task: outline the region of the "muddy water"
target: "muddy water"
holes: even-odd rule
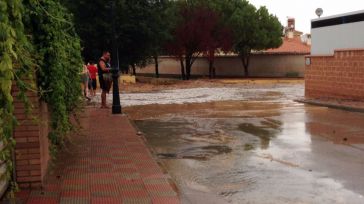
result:
[[[200,103],[178,104],[151,104],[143,106],[129,107],[125,109],[129,116],[134,119],[137,126],[144,133],[148,143],[154,151],[156,157],[177,183],[183,203],[364,203],[364,114],[299,104],[292,101],[292,95],[295,91],[288,87],[278,91],[274,88],[261,90],[255,100],[231,100]]]

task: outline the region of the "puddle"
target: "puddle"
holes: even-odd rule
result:
[[[175,117],[179,115],[195,117],[212,118],[269,118],[281,115],[279,109],[282,108],[282,104],[273,102],[269,103],[265,102],[261,102],[253,101],[255,102],[241,101],[216,101],[214,102],[199,103],[177,104],[167,104],[163,105],[159,104],[153,104],[142,106],[137,106],[125,107],[124,111],[128,113],[129,117],[135,120],[158,119],[165,118],[169,118]],[[268,119],[267,122],[268,122],[274,119]]]
[[[262,125],[273,129],[280,130],[283,123],[281,121],[273,119],[267,118],[266,117],[264,121],[261,121],[261,123]]]
[[[273,136],[274,138],[274,133],[271,131],[264,129],[264,127],[255,126],[255,125],[249,123],[239,124],[239,130],[250,134],[256,136],[260,138],[261,142],[261,148],[263,149],[267,149],[269,146],[270,141]]]
[[[245,144],[244,146],[244,150],[247,151],[249,151],[254,149],[254,146],[251,144]]]
[[[287,85],[272,89],[229,89],[194,90],[185,97],[187,101],[194,99],[194,103],[166,104],[164,96],[159,101],[157,92],[149,101],[148,96],[143,96],[149,104],[135,106],[129,106],[124,109],[135,122],[138,128],[144,133],[148,143],[159,160],[175,181],[181,193],[182,203],[329,203],[364,203],[364,143],[363,139],[364,125],[364,114],[353,113],[320,107],[299,104],[292,101],[292,95],[303,94],[302,87],[297,91],[297,86]],[[167,91],[172,95],[179,93],[181,101],[188,90]],[[219,98],[215,101],[204,100],[217,92],[227,91],[229,94],[216,93]],[[233,93],[238,95],[237,100],[231,100]],[[196,99],[189,97],[195,93]],[[253,97],[256,101],[246,101]],[[160,103],[152,105],[148,102]],[[356,148],[351,147],[354,143]]]
[[[259,138],[261,142],[260,147],[261,149],[265,149],[269,148],[269,146],[271,139],[277,135],[280,131],[281,125],[282,127],[282,122],[273,119],[265,118],[264,120],[260,121],[261,125],[259,126],[249,123],[245,123],[239,124],[238,128],[239,130]],[[245,150],[254,149],[254,146],[250,144],[245,144]]]
[[[186,159],[203,160],[207,160],[214,156],[222,154],[227,154],[232,152],[232,148],[225,146],[205,146],[201,147],[197,147],[185,149],[182,151],[178,153],[161,153],[157,154],[158,158],[163,159]]]

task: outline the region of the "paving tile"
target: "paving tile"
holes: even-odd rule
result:
[[[138,198],[143,197],[141,198],[148,197],[148,193],[147,190],[122,190],[121,193],[122,197],[127,198]]]
[[[165,178],[145,178],[143,179],[144,183],[148,185],[149,184],[163,184],[168,183],[168,180]]]
[[[58,200],[57,198],[43,197],[30,197],[26,203],[29,204],[58,204]]]
[[[133,162],[133,160],[129,158],[113,158],[113,164],[132,164]]]
[[[114,166],[114,169],[119,168],[131,168],[135,169],[136,172],[136,167],[135,163],[130,163],[132,164],[116,164],[112,165]]]
[[[155,197],[177,197],[177,193],[172,190],[170,191],[151,191],[149,190],[148,192],[150,196]]]
[[[91,190],[92,192],[107,191],[118,191],[118,185],[114,184],[92,184],[91,186]]]
[[[89,185],[76,185],[70,184],[72,185],[63,185],[62,188],[63,191],[76,190],[87,190],[89,189]]]
[[[120,193],[116,191],[93,191],[95,192],[91,192],[91,196],[94,197],[112,197],[116,198],[120,196]]]
[[[137,179],[141,178],[139,173],[133,173],[123,172],[119,172],[116,174],[118,177],[118,178],[133,179]]]
[[[91,204],[119,204],[123,203],[121,198],[109,197],[94,197],[92,198],[91,199]]]
[[[62,183],[64,184],[62,185],[83,185],[87,184],[87,179],[64,179]]]
[[[133,198],[127,197],[129,198],[123,198],[123,202],[121,203],[126,204],[150,204],[152,203],[152,199],[148,197]]]
[[[59,196],[59,192],[47,191],[33,190],[34,191],[31,191],[30,195],[31,199],[33,197],[55,197]]]
[[[85,174],[85,171],[80,171],[76,172],[67,172],[60,177],[60,179],[88,179],[87,174]]]
[[[118,174],[124,173],[128,174],[132,174],[136,172],[137,171],[136,168],[130,168],[117,166],[115,167],[114,165],[114,168],[112,170],[113,173],[117,175]]]
[[[163,178],[166,176],[160,172],[154,173],[156,172],[142,172],[140,173],[141,177],[146,178]]]
[[[146,188],[144,184],[142,183],[130,183],[128,184],[120,185],[119,188],[121,191],[126,191],[141,190],[145,190]]]
[[[109,172],[108,173],[102,172],[100,173],[89,173],[90,180],[91,179],[93,180],[98,179],[114,179],[115,175]]]
[[[29,190],[24,190],[16,193],[16,198],[23,199],[28,199],[28,198],[30,195],[31,191]]]
[[[90,202],[90,198],[84,197],[71,197],[73,198],[67,197],[61,197],[60,202],[58,203],[63,204],[89,204]]]
[[[91,185],[98,184],[112,184],[116,183],[116,180],[113,178],[96,179],[95,179],[94,178],[90,179],[90,183]]]
[[[171,197],[166,196],[162,197],[156,197],[152,198],[152,203],[155,204],[178,204],[181,202],[176,198],[178,197]]]
[[[82,135],[75,135],[73,139],[73,143],[68,146],[66,151],[60,153],[57,161],[50,171],[43,186],[43,191],[24,191],[18,194],[21,199],[29,201],[26,203],[33,203],[40,204],[45,203],[49,204],[56,203],[68,204],[99,203],[111,204],[118,203],[142,204],[157,203],[179,203],[178,197],[169,184],[167,177],[153,158],[143,140],[140,139],[133,127],[125,116],[114,117],[104,110],[90,108],[86,110],[88,117],[82,118],[87,128],[82,129]],[[98,125],[94,125],[96,120]]]
[[[120,178],[116,180],[117,184],[122,185],[137,184],[144,184],[143,180],[141,178],[135,179],[128,179],[124,178]]]
[[[146,189],[149,191],[163,191],[168,192],[172,191],[173,193],[173,190],[171,186],[167,183],[162,183],[164,184],[145,184]]]
[[[63,198],[70,197],[77,197],[75,198],[82,197],[86,198],[90,197],[90,192],[87,190],[66,190],[68,191],[64,191],[61,193],[61,197],[65,197]]]

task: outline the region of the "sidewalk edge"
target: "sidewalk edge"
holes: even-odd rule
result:
[[[297,102],[312,105],[320,106],[337,109],[353,112],[359,112],[364,113],[364,108],[362,108],[351,106],[340,104],[339,104],[332,102],[316,100],[308,99],[297,99],[293,101]]]

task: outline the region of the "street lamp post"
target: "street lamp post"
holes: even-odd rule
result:
[[[112,52],[112,56],[114,60],[111,61],[112,65],[112,69],[113,89],[113,99],[112,110],[112,114],[120,114],[122,113],[122,109],[120,104],[119,85],[118,81],[120,69],[119,68],[119,56],[115,27],[115,0],[111,1],[111,6],[112,12],[111,10],[112,26],[112,45],[113,43]]]

